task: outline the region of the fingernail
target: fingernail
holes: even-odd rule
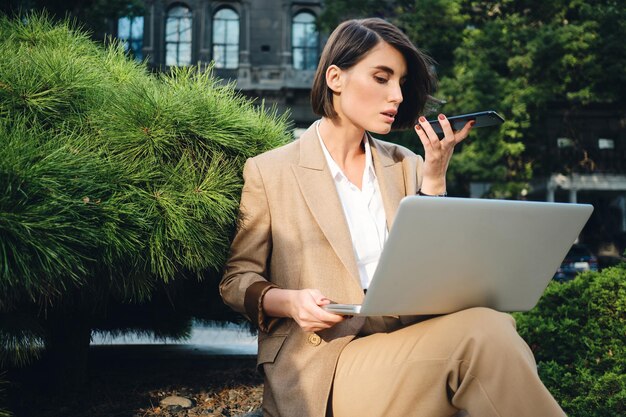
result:
[[[423,116],[422,115],[419,119],[420,122],[426,122],[426,118]]]
[[[470,122],[470,126],[472,126],[477,122],[475,120],[471,120]]]
[[[421,130],[421,126],[419,125],[415,125],[415,129],[417,130]]]
[[[441,114],[439,114],[438,117],[440,120],[444,120],[445,119],[445,115]]]

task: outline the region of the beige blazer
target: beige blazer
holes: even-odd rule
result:
[[[338,195],[313,124],[298,140],[248,160],[244,168],[244,183],[240,206],[242,222],[232,243],[231,254],[219,289],[225,303],[259,325],[258,345],[258,365],[265,375],[264,416],[301,417],[325,417],[336,364],[341,351],[363,328],[365,320],[359,317],[348,319],[330,329],[315,333],[305,332],[291,319],[267,319],[260,308],[264,292],[275,286],[287,289],[317,288],[328,298],[341,303],[361,303],[363,295],[349,230]],[[403,196],[415,194],[421,183],[422,158],[403,147],[370,138],[374,167],[378,179],[389,229]]]

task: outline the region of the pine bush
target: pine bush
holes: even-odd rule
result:
[[[537,306],[529,312],[516,315],[518,330],[531,347],[537,360],[539,373],[543,381],[570,417],[601,417],[626,415],[626,263],[598,272],[589,272],[578,275],[574,280],[563,283],[552,282]]]
[[[115,308],[126,305],[150,303],[155,294],[180,291],[180,281],[202,283],[207,277],[219,274],[228,252],[229,241],[236,222],[244,159],[289,141],[287,116],[243,98],[233,86],[213,78],[210,68],[173,68],[168,74],[151,74],[144,63],[137,63],[126,55],[121,45],[111,40],[105,47],[94,42],[70,21],[54,22],[44,14],[30,14],[16,20],[0,15],[0,351],[42,339],[48,347],[56,332],[51,317],[63,328],[81,320],[94,327],[93,315],[102,323],[115,315]],[[176,297],[161,297],[184,308],[186,294]],[[23,333],[15,332],[16,323],[24,323]],[[211,310],[207,299],[205,310]]]
[[[0,373],[0,417],[10,417],[13,415],[9,411],[4,408],[4,404],[6,403],[5,387],[3,386],[6,385],[6,381],[4,379],[4,375]]]

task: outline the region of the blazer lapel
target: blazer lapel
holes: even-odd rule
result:
[[[337,254],[339,258],[360,287],[360,280],[349,229],[333,179],[327,166],[326,160],[313,124],[300,138],[300,160],[298,165],[293,167],[300,189],[313,216],[333,249]]]
[[[402,163],[394,160],[384,147],[368,134],[368,137],[372,153],[373,162],[381,193],[385,212],[388,230],[390,230],[394,220],[400,201],[406,194],[404,177]]]

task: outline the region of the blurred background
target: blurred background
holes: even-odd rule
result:
[[[374,16],[385,18],[400,26],[416,45],[434,57],[441,86],[436,96],[442,102],[435,110],[450,115],[492,109],[500,113],[507,121],[500,129],[476,130],[451,163],[451,195],[591,203],[596,209],[579,240],[604,264],[623,254],[626,244],[626,82],[625,62],[626,10],[619,0],[495,1],[460,0],[380,1],[334,0],[326,1],[244,0],[216,1],[202,0],[176,1],[144,0],[85,1],[5,0],[0,7],[5,13],[44,9],[58,17],[72,16],[98,40],[104,43],[109,36],[122,40],[129,55],[148,64],[151,71],[166,72],[174,66],[213,65],[214,74],[226,82],[235,82],[237,90],[260,103],[276,105],[280,112],[288,112],[294,138],[317,117],[310,111],[309,92],[318,59],[330,30],[346,18]],[[420,144],[412,132],[396,133],[387,138],[420,152]]]

